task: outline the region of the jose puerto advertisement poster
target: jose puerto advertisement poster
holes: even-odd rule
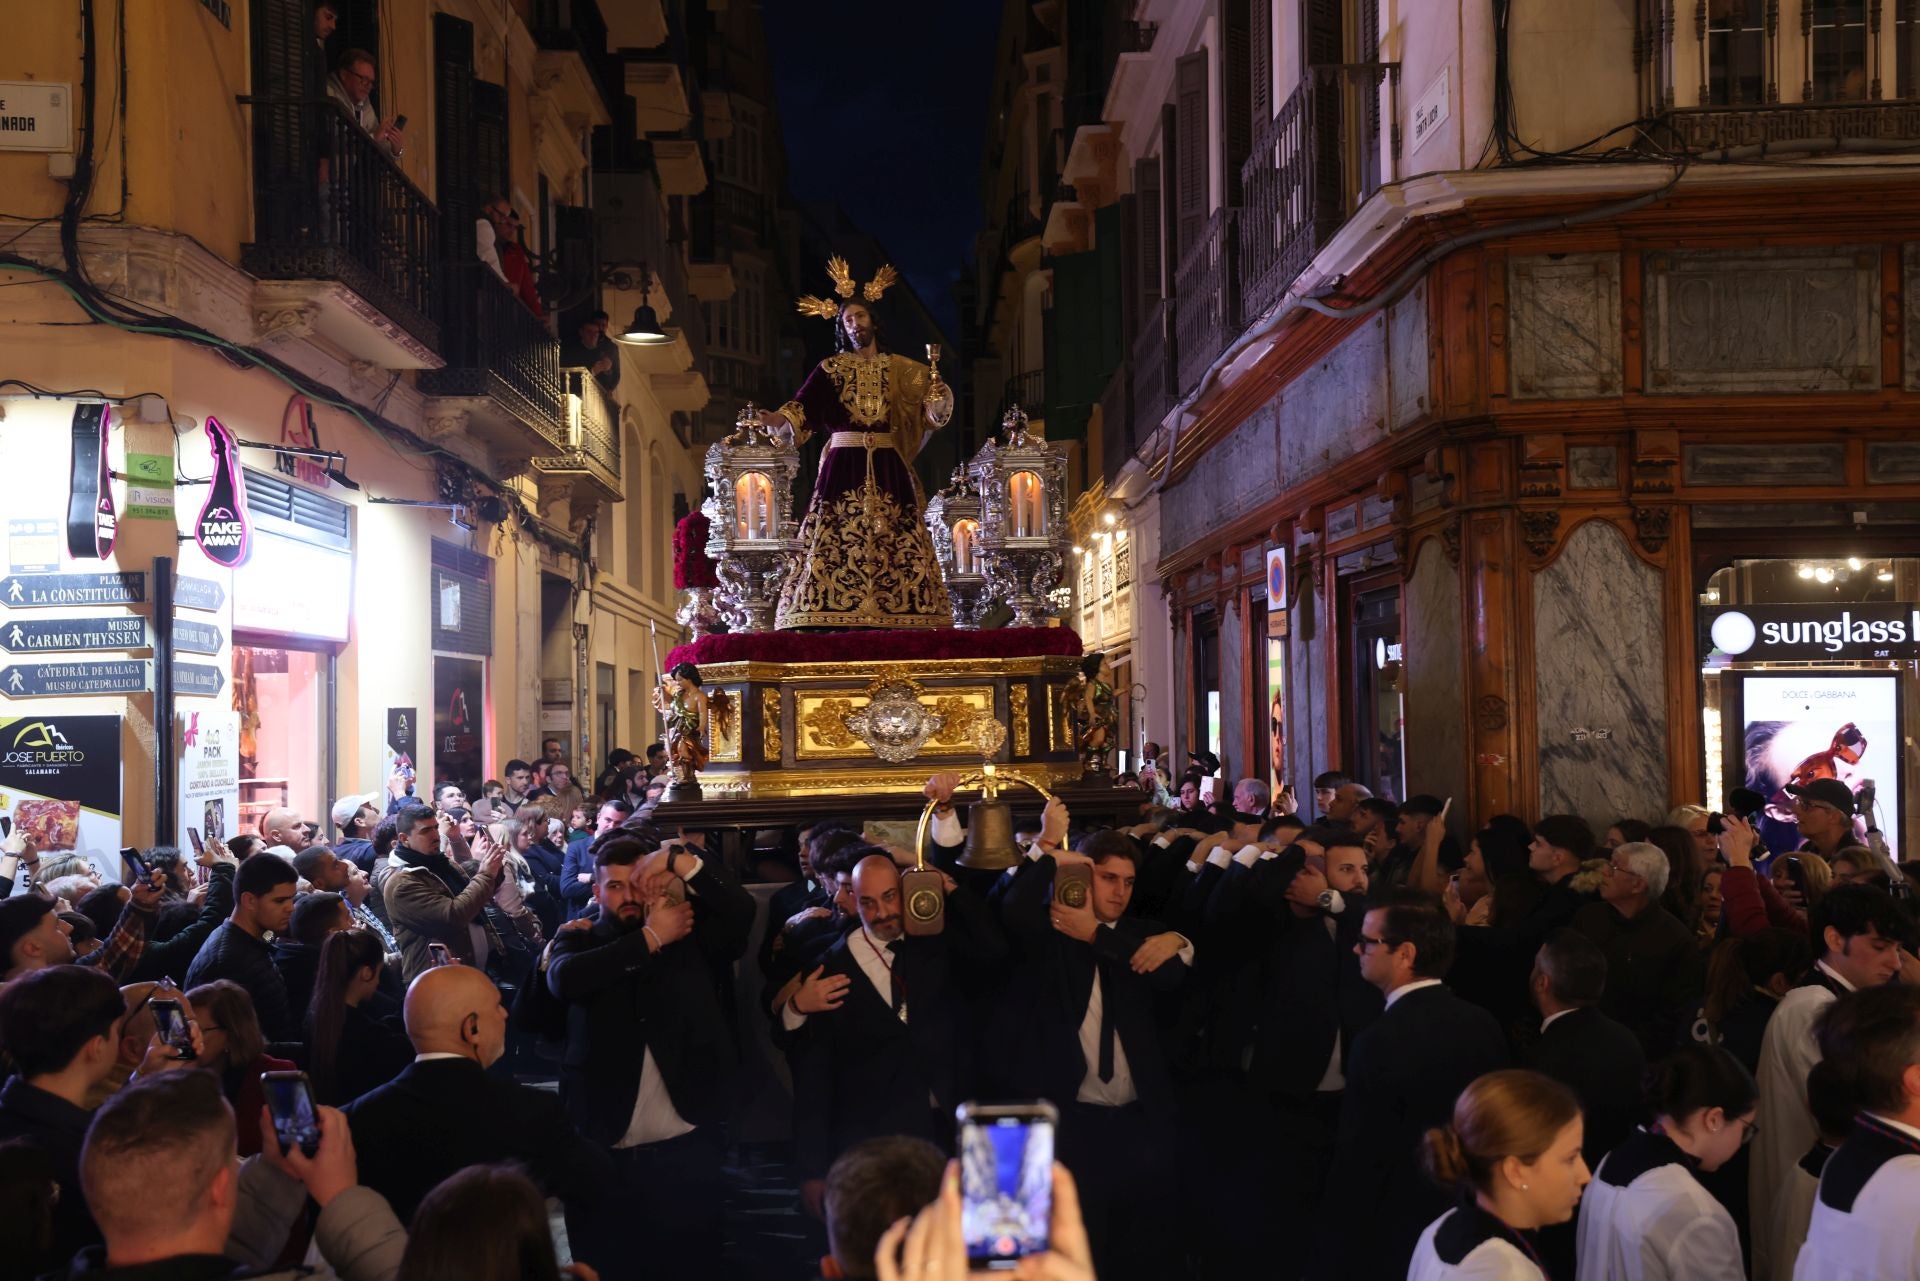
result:
[[[42,715],[0,717],[0,813],[30,838],[43,856],[77,853],[86,857],[106,881],[118,882],[124,877],[118,854],[122,841],[121,717],[113,715]]]

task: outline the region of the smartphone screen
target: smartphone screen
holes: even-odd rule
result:
[[[429,943],[429,949],[432,966],[443,966],[455,964],[454,959],[448,946],[441,943]]]
[[[183,1009],[177,1001],[169,999],[153,999],[150,1004],[155,1018],[157,1031],[164,1042],[173,1049],[175,1059],[183,1061],[196,1058],[193,1049],[191,1032]]]
[[[1048,1103],[989,1105],[965,1104],[959,1109],[963,1231],[970,1265],[976,1269],[1009,1270],[1022,1258],[1049,1249],[1056,1110]]]
[[[149,877],[149,868],[141,857],[137,847],[122,847],[120,853],[129,871],[128,883],[145,882]]]
[[[191,844],[197,855],[204,853],[205,848],[203,839],[198,829],[189,826],[186,830]]]
[[[309,1158],[317,1152],[320,1139],[319,1122],[307,1075],[302,1072],[270,1072],[260,1075],[275,1132],[283,1151],[291,1150],[296,1144]]]

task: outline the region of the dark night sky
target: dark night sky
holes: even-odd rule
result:
[[[959,339],[957,308],[952,296],[982,221],[979,182],[1001,5],[993,0],[761,0],[793,193],[800,200],[838,203],[854,223],[878,239],[950,336]],[[823,274],[795,283],[804,292],[825,292]],[[855,263],[858,276],[870,268]]]

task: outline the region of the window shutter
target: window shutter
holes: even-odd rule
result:
[[[1158,187],[1161,195],[1160,234],[1163,293],[1169,298],[1174,292],[1174,277],[1180,260],[1179,229],[1180,225],[1178,167],[1180,148],[1178,113],[1170,102],[1161,108],[1161,144],[1159,182]]]
[[[473,107],[474,74],[473,57],[473,28],[470,22],[439,13],[434,16],[436,196],[446,230],[443,243],[450,258],[459,262],[471,257],[475,224],[479,216]]]
[[[254,136],[253,161],[256,198],[256,240],[286,241],[311,218],[311,197],[316,173],[300,110],[257,105],[250,109]],[[306,93],[305,41],[312,27],[304,0],[254,0],[251,25],[253,91],[261,96]]]
[[[1178,134],[1177,178],[1178,192],[1178,253],[1173,263],[1201,239],[1208,211],[1209,133],[1207,54],[1204,50],[1182,57],[1176,65],[1176,114]]]
[[[509,196],[508,161],[508,96],[505,86],[477,80],[473,86],[474,124],[476,156],[477,196],[481,201],[493,195]]]
[[[1140,198],[1137,193],[1123,196],[1119,202],[1120,220],[1120,326],[1121,352],[1123,357],[1138,330],[1142,309],[1140,279],[1141,247],[1139,221]]]
[[[488,657],[492,651],[493,610],[490,559],[465,548],[436,538],[431,540],[430,648],[438,652]]]
[[[1257,5],[1264,5],[1267,0],[1219,0],[1222,36],[1223,118],[1221,145],[1226,206],[1237,207],[1241,204],[1241,171],[1250,151],[1253,119],[1252,98],[1253,60],[1250,10]]]
[[[334,34],[327,44],[329,64],[348,49],[356,48],[374,55],[378,67],[381,50],[378,0],[340,0],[340,7],[336,9],[338,20]],[[373,100],[376,107],[380,105],[379,93],[384,86],[376,82]]]
[[[1132,259],[1137,265],[1137,295],[1139,306],[1135,329],[1162,296],[1162,200],[1160,162],[1150,157],[1135,163],[1135,178],[1138,249]]]
[[[1340,64],[1346,60],[1343,33],[1343,14],[1344,0],[1302,0],[1303,58],[1307,66]]]
[[[1273,37],[1273,0],[1252,0],[1249,17],[1250,77],[1250,108],[1253,128],[1256,132],[1267,124],[1274,114],[1272,51]]]

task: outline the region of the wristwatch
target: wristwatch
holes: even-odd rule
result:
[[[1318,907],[1325,911],[1331,911],[1336,900],[1336,896],[1334,890],[1328,889],[1320,894],[1316,901]]]

